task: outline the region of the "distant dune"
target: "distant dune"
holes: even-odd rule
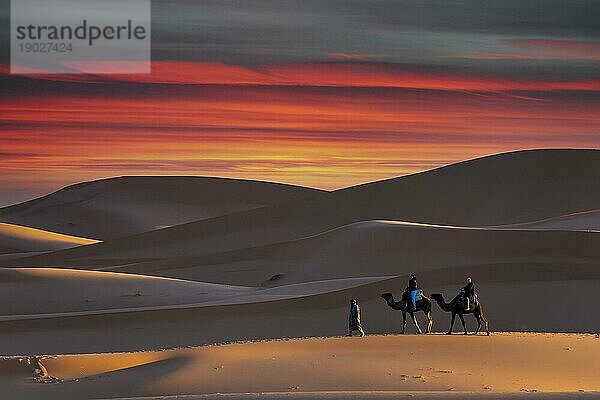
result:
[[[42,258],[43,262],[60,263],[68,259],[85,262],[86,259],[123,259],[150,259],[161,258],[186,244],[196,254],[206,254],[288,241],[316,234],[355,222],[370,220],[395,220],[457,226],[485,226],[523,223],[598,209],[600,202],[600,150],[536,150],[502,154],[464,162],[426,172],[354,187],[294,201],[228,215],[129,237],[125,240],[110,241],[85,248],[67,250]]]
[[[463,399],[549,399],[598,398],[600,367],[600,348],[594,335],[565,335],[505,333],[490,337],[400,336],[377,336],[361,338],[317,338],[298,340],[235,344],[139,353],[66,355],[40,359],[52,378],[46,378],[47,384],[23,383],[34,376],[25,361],[13,359],[1,361],[0,366],[6,373],[0,379],[4,391],[9,398],[30,399],[130,399],[134,398],[155,399],[242,399],[255,398],[278,399]],[[535,360],[535,367],[524,360]]]
[[[15,253],[50,251],[75,247],[99,242],[96,240],[67,235],[37,229],[13,224],[0,223],[0,254]]]
[[[20,204],[0,209],[0,221],[24,225],[72,235],[102,239],[115,238],[188,222],[206,219],[240,211],[248,210],[317,194],[318,190],[288,185],[246,180],[196,177],[130,176],[89,182],[73,185],[46,196]]]

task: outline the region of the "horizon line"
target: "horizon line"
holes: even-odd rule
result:
[[[281,181],[234,177],[218,175],[120,175],[108,176],[96,179],[76,182],[68,184],[48,193],[13,203],[5,204],[0,204],[0,210],[26,203],[52,195],[63,190],[77,186],[115,179],[148,177],[153,178],[198,178],[253,182],[294,187],[308,189],[328,193],[345,190],[356,187],[421,174],[455,165],[483,159],[512,154],[527,152],[552,151],[600,151],[600,148],[560,147],[541,147],[537,148],[526,148],[509,151],[493,153],[452,162],[415,172],[404,174],[391,176],[386,178],[371,180],[332,189],[328,189],[310,186],[295,184]]]

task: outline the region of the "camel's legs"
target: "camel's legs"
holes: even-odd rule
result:
[[[430,333],[432,328],[433,321],[431,315],[431,311],[429,311],[425,313],[426,316],[428,321],[428,325],[426,331],[426,333]]]
[[[477,335],[480,329],[481,325],[481,318],[480,316],[476,316],[477,324],[478,324],[477,327],[476,332],[475,330],[474,335]]]
[[[418,333],[421,334],[423,333],[420,327],[416,318],[415,314],[411,311],[410,314],[415,325]]]
[[[39,357],[27,357],[27,361],[32,368],[35,374],[40,376],[44,378],[49,376],[48,372],[44,365],[41,362]]]
[[[462,313],[461,313],[459,314],[458,314],[461,321],[464,329],[464,333],[465,335],[468,334],[468,333],[465,322],[464,317]]]
[[[480,330],[481,326],[481,312],[477,310],[473,313],[473,315],[477,321],[477,328],[475,332],[474,331],[474,335],[477,335]]]
[[[451,333],[452,335],[453,326],[455,321],[456,313],[452,312],[452,315],[450,328],[448,332],[446,334],[450,335]]]
[[[483,321],[485,325],[486,332],[488,336],[490,335],[489,326],[487,319],[483,316],[483,314],[482,313],[481,318]]]
[[[404,311],[402,311],[403,322],[401,334],[403,334],[405,333],[406,325],[406,312]]]
[[[489,336],[490,335],[489,326],[488,322],[484,315],[483,308],[480,304],[480,312],[479,312],[481,320],[484,322],[487,335]]]

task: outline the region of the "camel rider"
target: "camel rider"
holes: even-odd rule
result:
[[[361,322],[360,309],[356,300],[351,298],[350,302],[349,321],[349,334],[346,336],[352,336],[353,331],[358,331],[360,336],[361,337],[365,335]]]
[[[465,310],[469,310],[470,306],[470,302],[472,298],[474,302],[475,295],[474,286],[471,277],[467,278],[467,284],[460,291],[464,293],[463,294],[465,301]]]
[[[411,274],[408,285],[407,290],[410,294],[412,306],[413,311],[416,311],[416,298],[418,294],[417,282],[415,274]]]

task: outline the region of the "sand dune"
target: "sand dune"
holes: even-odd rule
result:
[[[575,277],[581,269],[588,276],[598,277],[597,272],[600,260],[600,235],[584,232],[536,231],[516,231],[438,226],[388,221],[368,221],[348,225],[322,234],[299,240],[256,248],[197,257],[168,259],[162,262],[147,262],[116,268],[123,271],[142,272],[214,282],[233,282],[244,285],[278,285],[318,280],[365,276],[402,275],[427,271],[461,269],[464,273],[477,277],[489,269],[499,278],[503,275],[503,270],[522,269],[526,275],[528,267],[534,270],[536,265],[546,265],[548,277],[555,271],[560,274],[560,279],[569,277],[559,271],[569,271],[570,276]],[[557,268],[550,269],[548,264],[555,264]]]
[[[589,232],[543,231],[456,227],[388,221],[366,221],[348,225],[321,234],[298,240],[247,249],[196,256],[198,247],[184,240],[178,245],[160,249],[163,253],[150,246],[144,252],[155,259],[131,258],[131,253],[114,253],[104,257],[64,260],[61,264],[75,267],[100,268],[105,270],[158,275],[199,281],[254,286],[273,286],[317,280],[370,276],[393,276],[439,269],[463,268],[466,273],[477,276],[481,268],[492,266],[501,274],[503,266],[525,268],[551,264],[558,265],[557,271],[580,268],[593,272],[600,261],[600,236]],[[27,262],[33,265],[59,261],[50,254],[15,262]]]
[[[70,248],[99,242],[96,240],[61,234],[42,230],[13,224],[0,223],[0,254],[49,251]]]
[[[583,212],[568,214],[539,221],[535,221],[526,223],[501,226],[502,228],[513,229],[524,229],[547,230],[564,230],[593,231],[600,232],[600,210],[592,210]]]
[[[363,323],[368,333],[398,333],[401,327],[401,313],[388,307],[380,296],[383,292],[393,292],[397,297],[406,284],[406,277],[381,277],[321,281],[250,290],[235,296],[227,295],[213,301],[206,296],[204,303],[172,304],[145,308],[143,304],[165,304],[165,300],[156,298],[143,296],[139,299],[124,298],[117,289],[101,298],[104,303],[116,308],[59,315],[6,316],[0,319],[0,355],[78,353],[144,350],[217,343],[240,340],[313,336],[332,336],[345,334],[347,327],[348,299],[358,298],[363,312]],[[570,271],[560,271],[558,266],[541,265],[536,268],[505,270],[497,275],[491,266],[476,278],[478,292],[493,331],[597,332],[598,320],[589,308],[596,302],[600,278],[586,277],[579,271],[569,278]],[[464,281],[464,275],[459,268],[419,273],[419,277],[427,294],[443,293],[449,301]],[[450,323],[450,315],[433,304],[434,332],[446,332]],[[73,295],[72,302],[59,306],[64,310],[87,307]],[[473,316],[466,316],[469,331],[476,329]],[[35,313],[38,309],[26,305],[20,306],[22,312]],[[181,295],[180,301],[194,301],[193,294]],[[22,301],[29,292],[15,297],[15,301]],[[425,322],[422,313],[417,317],[423,327]],[[409,321],[408,332],[415,332],[413,324]],[[454,331],[461,332],[458,322]]]
[[[139,277],[126,274],[122,285],[103,293],[97,304],[84,304],[86,299],[113,285],[114,274],[104,272],[73,272],[56,270],[29,285],[16,283],[4,286],[14,290],[37,287],[49,297],[59,288],[81,287],[73,295],[46,307],[38,301],[27,302],[24,298],[31,290],[11,295],[21,314],[63,311],[110,310],[95,314],[35,316],[26,321],[11,321],[7,317],[0,324],[0,342],[11,346],[0,346],[0,353],[27,349],[40,352],[118,351],[213,343],[222,341],[285,337],[338,335],[344,333],[348,298],[360,299],[368,332],[391,333],[399,330],[400,314],[388,308],[379,294],[392,291],[397,297],[406,285],[408,273],[415,272],[426,293],[443,293],[450,301],[467,276],[473,276],[494,330],[525,330],[567,332],[595,332],[600,320],[586,309],[595,302],[600,285],[600,236],[593,232],[543,231],[453,227],[383,221],[371,221],[353,224],[302,240],[206,256],[182,257],[115,267],[113,271],[168,275],[192,280],[252,287],[233,296],[199,298],[193,282],[173,281],[172,286],[163,286],[168,280],[150,280],[151,288],[141,290],[151,301],[133,296]],[[450,316],[434,305],[434,329],[439,332],[448,329]],[[95,278],[73,286],[71,273]],[[51,343],[43,342],[48,337],[62,338]],[[473,319],[467,320],[473,330]],[[179,287],[189,287],[189,293]]]
[[[15,372],[2,378],[4,395],[8,398],[31,399],[77,398],[81,399],[144,396],[171,396],[212,395],[204,398],[218,398],[227,393],[238,394],[243,398],[267,395],[271,398],[394,398],[406,396],[414,398],[486,398],[491,395],[500,398],[517,397],[527,392],[537,394],[526,398],[550,398],[561,393],[570,397],[580,395],[597,396],[600,386],[597,378],[600,373],[600,348],[597,337],[592,335],[498,334],[491,337],[399,336],[377,336],[361,338],[334,338],[235,344],[154,352],[117,354],[62,355],[41,360],[50,375],[62,381],[54,384],[31,383],[31,373],[21,370],[16,359],[3,362]],[[525,354],[535,360],[535,369],[525,362],[517,362]]]
[[[600,150],[536,150],[502,154],[460,163],[426,172],[354,187],[308,198],[182,225],[82,248],[61,251],[40,259],[41,264],[50,263],[59,265],[66,260],[100,259],[104,260],[119,259],[116,263],[126,263],[128,259],[138,260],[171,257],[179,252],[185,245],[189,250],[185,254],[207,254],[293,240],[313,235],[351,223],[376,219],[387,219],[436,224],[466,226],[503,225],[541,220],[571,213],[597,209],[600,199]]]
[[[310,282],[288,285],[275,288],[264,288],[216,284],[140,275],[66,269],[38,268],[26,268],[8,269],[0,268],[0,296],[9,300],[0,305],[0,321],[4,321],[107,314],[129,312],[171,310],[202,307],[265,302],[299,298],[329,293],[387,280],[395,277],[373,277]]]
[[[352,297],[360,298],[370,332],[388,333],[397,331],[400,315],[388,309],[379,296],[388,290],[398,295],[406,285],[408,273],[416,273],[426,293],[444,293],[450,301],[467,276],[473,277],[495,330],[524,330],[574,332],[594,332],[600,322],[594,313],[590,314],[585,308],[595,302],[600,285],[600,237],[596,232],[544,231],[454,227],[386,221],[368,221],[350,225],[304,239],[254,248],[202,256],[176,257],[188,249],[184,245],[164,259],[156,261],[128,260],[129,264],[109,268],[114,272],[160,275],[182,279],[256,287],[257,291],[202,306],[211,310],[163,310],[160,314],[149,312],[127,319],[107,317],[116,326],[139,326],[154,339],[136,338],[134,345],[158,346],[158,338],[165,343],[190,345],[230,340],[238,340],[305,335],[333,335],[343,333],[347,302]],[[28,327],[14,324],[16,332],[42,335],[48,325],[33,321]],[[448,329],[449,316],[435,307],[436,331]],[[166,337],[160,333],[166,323],[179,335]],[[131,350],[129,339],[119,338],[119,345]],[[77,335],[80,324],[73,320],[74,327],[69,334]],[[108,260],[89,260],[102,267]],[[362,283],[356,278],[380,279]],[[212,321],[209,327],[199,321]],[[109,333],[99,330],[99,337]],[[104,343],[114,350],[114,343]],[[376,277],[390,277],[386,281]],[[98,316],[98,327],[103,324]]]
[[[95,311],[99,310],[163,306],[192,303],[200,303],[239,295],[254,289],[244,287],[213,284],[147,276],[101,272],[44,268],[24,269],[0,269],[0,296],[7,301],[0,303],[0,316],[12,318],[17,315]]]
[[[25,225],[73,235],[103,239],[119,237],[184,223],[218,216],[310,196],[320,192],[316,190],[296,186],[254,181],[230,179],[195,177],[163,177],[140,176],[114,178],[73,185],[46,196],[20,204],[0,209],[0,221]]]

